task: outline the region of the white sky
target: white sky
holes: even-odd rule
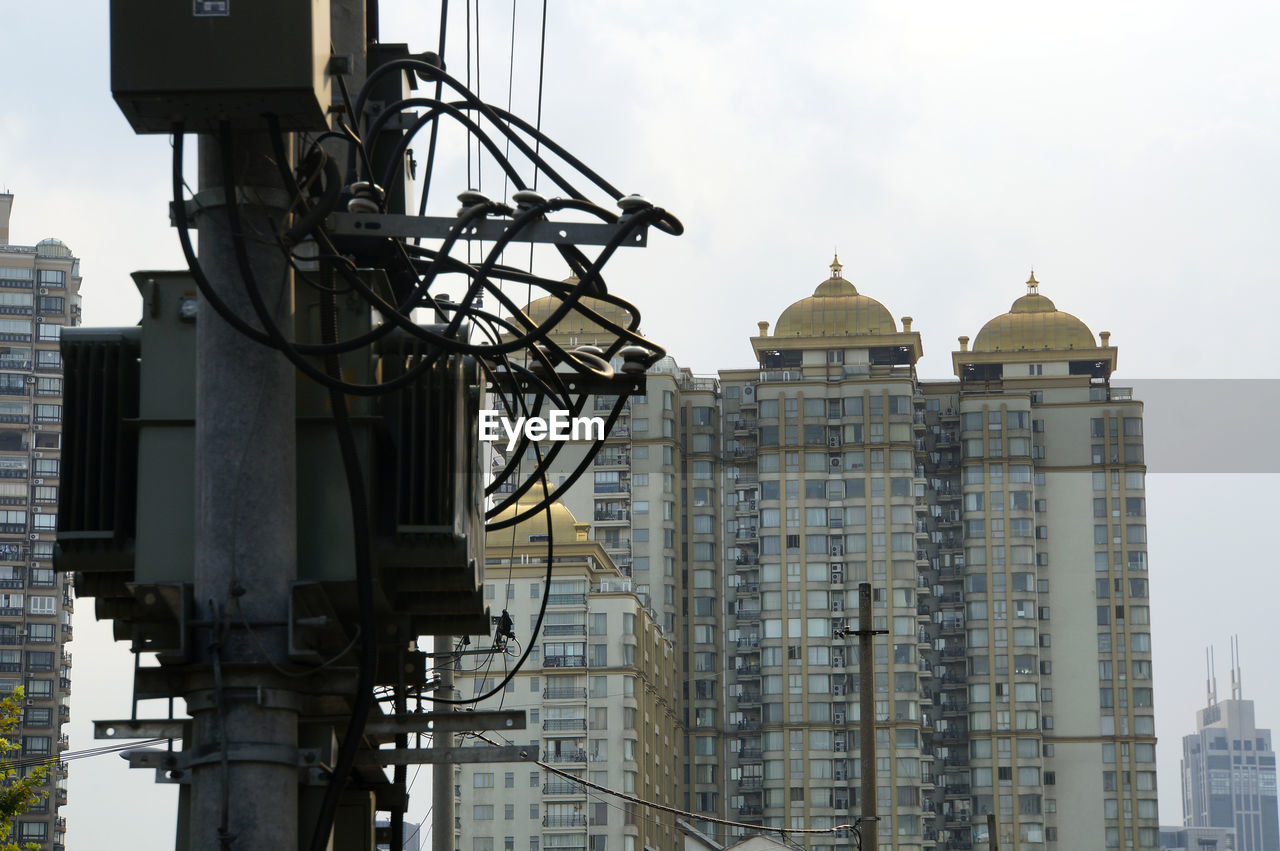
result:
[[[550,11],[543,128],[625,191],[640,191],[683,217],[688,233],[678,240],[654,233],[647,250],[619,252],[605,276],[644,311],[646,333],[698,372],[750,365],[749,335],[823,280],[837,246],[848,278],[924,335],[923,376],[946,377],[955,339],[1009,308],[1033,264],[1045,294],[1098,330],[1110,330],[1121,355],[1117,383],[1144,378],[1276,377],[1276,199],[1280,193],[1280,64],[1274,48],[1280,5],[1262,2],[1033,4],[589,2],[553,0]],[[16,194],[12,242],[60,236],[83,258],[85,324],[133,325],[140,309],[128,272],[181,265],[166,215],[168,140],[133,136],[109,96],[105,2],[5,3],[4,119],[0,126],[0,186]],[[1274,492],[1274,476],[1160,475],[1148,478],[1162,823],[1180,822],[1177,757],[1203,695],[1203,646],[1214,641],[1225,660],[1228,634],[1241,634],[1247,697],[1258,699],[1260,723],[1280,727],[1280,685],[1269,675],[1276,593],[1272,549],[1255,518]],[[174,795],[113,756],[72,763],[69,815],[71,844],[147,851],[169,847]],[[128,713],[129,657],[83,602],[76,616],[72,747],[92,746],[90,721]],[[505,103],[510,5],[482,1],[482,96]],[[538,4],[524,0],[518,11],[514,108],[531,119],[535,110]],[[383,39],[431,50],[436,42],[433,5],[384,0]],[[441,154],[438,211],[467,183],[456,146]],[[1149,409],[1148,431],[1194,428],[1195,404]],[[451,10],[450,70],[463,75],[463,6]],[[1243,426],[1228,409],[1202,412],[1230,436]],[[135,832],[144,813],[156,827],[147,837]]]

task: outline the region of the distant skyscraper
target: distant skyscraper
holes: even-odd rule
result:
[[[1231,700],[1217,701],[1216,676],[1210,656],[1207,685],[1208,705],[1196,713],[1197,731],[1183,738],[1182,781],[1184,826],[1235,828],[1237,851],[1280,851],[1280,827],[1277,816],[1276,760],[1270,730],[1257,728],[1255,721],[1254,701],[1242,699],[1242,682],[1238,647],[1233,638],[1231,668]]]
[[[0,696],[9,695],[19,684],[26,689],[21,727],[12,734],[23,760],[56,759],[68,747],[61,725],[68,721],[71,656],[64,648],[71,635],[71,579],[54,573],[52,563],[59,484],[62,411],[62,363],[59,345],[62,326],[80,324],[80,262],[59,239],[45,239],[33,246],[9,244],[9,222],[14,196],[0,193]],[[66,801],[66,768],[57,762],[49,774],[49,797],[15,822],[14,840],[60,851],[64,844],[65,821],[57,812]]]

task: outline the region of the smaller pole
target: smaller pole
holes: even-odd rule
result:
[[[987,821],[990,851],[999,851],[999,845],[997,829],[997,822],[995,813],[992,812],[987,814]]]
[[[455,782],[454,763],[442,761],[433,766],[432,841],[432,851],[454,851],[455,797],[454,788]],[[454,642],[453,636],[435,636],[436,660],[444,662],[441,672],[439,691],[445,698],[456,699],[457,695],[454,689],[454,666],[457,662],[457,656],[440,657],[439,649],[452,650]],[[455,734],[436,731],[433,735],[433,748],[451,749],[455,744]]]
[[[861,798],[862,835],[861,851],[878,851],[878,834],[876,790],[877,779],[875,749],[873,649],[872,592],[870,583],[859,583],[859,641]]]

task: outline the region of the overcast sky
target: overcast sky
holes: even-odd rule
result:
[[[648,249],[620,251],[605,276],[643,310],[645,332],[698,372],[750,365],[749,336],[822,281],[837,247],[847,277],[924,335],[923,377],[947,378],[957,335],[971,335],[1019,296],[1032,265],[1046,295],[1120,348],[1117,383],[1150,378],[1277,378],[1277,223],[1280,69],[1274,48],[1280,9],[1276,3],[956,3],[553,2],[548,23],[543,128],[625,191],[641,192],[680,215],[688,230],[679,240],[654,233]],[[0,126],[0,187],[16,194],[11,241],[28,244],[57,235],[82,258],[85,324],[134,324],[140,308],[128,272],[181,265],[166,215],[168,139],[133,136],[109,96],[105,2],[5,3],[5,117]],[[1167,473],[1148,477],[1162,823],[1179,823],[1179,744],[1203,699],[1203,648],[1241,634],[1247,696],[1258,700],[1261,723],[1280,727],[1280,684],[1271,675],[1277,590],[1272,542],[1260,533],[1276,476]],[[68,814],[72,847],[169,849],[174,796],[114,756],[73,763]],[[1225,440],[1269,457],[1272,405],[1248,419],[1218,393],[1212,406],[1168,394],[1148,407],[1148,441],[1165,434],[1186,456],[1150,458],[1153,470],[1181,470]],[[72,748],[91,747],[89,721],[128,713],[129,658],[84,602],[76,613]],[[481,0],[481,96],[505,104],[511,6]],[[513,107],[529,119],[536,110],[538,4],[525,0],[518,6]],[[384,1],[383,39],[429,50],[436,40],[434,4]],[[456,144],[440,156],[438,212],[468,183]],[[463,4],[454,4],[447,62],[457,76],[464,70]],[[157,827],[149,838],[135,832],[142,816]],[[1197,435],[1196,422],[1214,423],[1214,434]],[[492,170],[485,189],[501,196]]]

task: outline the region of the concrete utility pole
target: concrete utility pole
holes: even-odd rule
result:
[[[999,847],[998,830],[998,825],[995,813],[988,813],[986,817],[987,821],[989,841],[989,847],[990,851],[998,851]]]
[[[433,765],[432,838],[432,851],[454,851],[455,797],[455,766],[453,762],[441,761]],[[446,662],[441,668],[441,677],[438,689],[440,694],[447,698],[456,699],[457,695],[454,689],[454,667],[459,657],[453,654],[454,636],[435,636],[435,653],[448,652],[447,656],[436,655],[436,659]],[[433,735],[432,747],[439,749],[452,749],[456,743],[456,737],[453,733],[436,731]]]
[[[863,821],[860,830],[862,851],[878,851],[878,824],[876,820],[877,802],[877,777],[875,752],[874,677],[872,613],[872,589],[870,583],[859,583],[859,685],[860,699],[861,815]]]
[[[290,581],[296,578],[295,376],[283,355],[247,340],[204,304],[197,327],[196,402],[196,532],[194,597],[199,625],[193,632],[192,656],[210,667],[211,675],[189,683],[185,698],[193,719],[192,750],[208,759],[191,767],[191,850],[212,851],[233,847],[292,849],[298,846],[298,695],[267,664],[288,665],[286,630]],[[287,198],[265,133],[238,133],[231,166],[240,194],[239,211],[250,261],[265,300],[281,329],[293,328],[292,278],[280,249],[251,235],[279,233]],[[254,316],[236,261],[223,186],[222,158],[216,136],[201,136],[199,151],[199,259],[213,287],[240,317]]]

